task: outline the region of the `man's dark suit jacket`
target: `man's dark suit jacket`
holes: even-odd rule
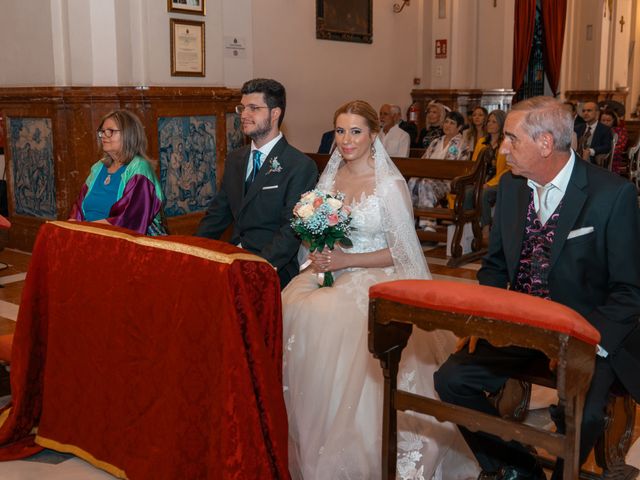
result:
[[[639,322],[640,310],[640,223],[636,189],[631,183],[618,176],[582,160],[576,155],[575,165],[559,213],[559,219],[551,252],[551,264],[548,280],[551,299],[576,310],[595,326],[601,335],[601,345],[609,354],[608,358],[619,379],[636,400],[640,401],[640,334]],[[498,191],[493,227],[491,232],[489,250],[478,273],[480,284],[504,288],[515,283],[524,234],[526,214],[531,191],[524,178],[507,173],[502,178]],[[570,232],[593,226],[592,232],[568,239]]]
[[[319,154],[328,154],[332,153],[332,149],[334,142],[335,133],[334,130],[329,130],[331,131],[324,132],[321,138],[321,142],[317,152]]]
[[[213,200],[199,226],[196,235],[209,238],[218,239],[230,224],[234,223],[233,233],[230,242],[234,244],[241,244],[243,248],[264,258],[277,268],[282,288],[298,273],[299,268],[297,254],[300,242],[289,225],[293,209],[301,194],[313,188],[317,181],[318,173],[315,163],[308,157],[290,145],[283,136],[273,148],[263,163],[254,181],[245,194],[244,187],[251,147],[247,145],[228,154],[221,186],[219,191]],[[281,172],[273,171],[275,160],[281,166]]]
[[[594,149],[595,155],[606,154],[610,152],[612,147],[613,135],[611,129],[605,125],[597,121],[592,137],[590,148]],[[586,129],[586,122],[575,126],[575,131],[579,145]],[[593,163],[594,159],[594,155],[589,160]]]

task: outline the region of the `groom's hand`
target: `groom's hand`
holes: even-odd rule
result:
[[[465,348],[464,347],[468,345],[468,350],[470,354],[475,352],[476,347],[479,337],[475,336],[468,336],[459,339],[456,345],[455,351],[458,352]]]

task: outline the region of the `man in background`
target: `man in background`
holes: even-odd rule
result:
[[[401,110],[399,106],[395,105],[385,104],[380,108],[380,116],[381,130],[379,134],[380,139],[390,157],[408,157],[410,152],[410,138],[409,134],[400,128],[399,124],[401,120]]]

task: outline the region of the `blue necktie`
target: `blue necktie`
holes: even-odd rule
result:
[[[262,154],[259,150],[255,150],[251,153],[253,153],[253,163],[252,170],[246,180],[245,185],[245,191],[248,189],[255,179],[259,170],[261,166],[260,158]]]

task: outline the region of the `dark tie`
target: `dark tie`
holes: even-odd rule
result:
[[[255,179],[259,170],[261,166],[260,158],[262,154],[259,150],[255,150],[251,153],[253,153],[253,161],[252,170],[245,182],[245,191],[247,191]]]
[[[588,125],[585,130],[582,141],[582,148],[585,149],[590,147],[592,134],[592,127]]]

